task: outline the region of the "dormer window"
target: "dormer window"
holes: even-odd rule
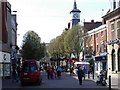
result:
[[[116,9],[116,1],[114,0],[113,3],[113,10]]]

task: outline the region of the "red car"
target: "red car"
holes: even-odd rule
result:
[[[39,69],[39,67],[36,61],[34,60],[25,60],[22,64],[21,72],[20,76],[21,84],[22,86],[28,83],[32,83],[35,84],[33,83],[41,84],[42,78],[41,77],[41,73]]]

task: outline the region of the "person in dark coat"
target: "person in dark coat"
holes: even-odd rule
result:
[[[78,67],[78,74],[79,84],[82,85],[82,78],[84,73],[83,72],[82,68],[79,66]]]
[[[70,69],[70,76],[74,74],[73,73],[74,68],[72,66]]]
[[[47,78],[50,79],[50,66],[48,66],[46,72],[47,70]]]

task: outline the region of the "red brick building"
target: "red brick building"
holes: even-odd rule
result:
[[[85,56],[89,54],[89,56],[93,56],[91,57],[93,58],[95,67],[94,68],[95,73],[98,73],[102,70],[106,70],[107,66],[107,48],[106,44],[107,38],[107,30],[106,25],[102,25],[98,27],[87,32],[88,33],[89,39],[91,41],[87,41],[86,45],[87,49],[86,53],[87,51],[87,54]],[[87,59],[86,57],[85,59]]]
[[[107,29],[107,47],[108,55],[107,53],[108,57],[108,70],[109,74],[117,73],[120,72],[120,0],[117,1],[113,0],[115,1],[110,3],[112,3],[112,7],[109,12],[105,15],[104,14],[103,18],[108,28]]]

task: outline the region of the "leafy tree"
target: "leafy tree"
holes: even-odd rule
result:
[[[58,58],[62,56],[70,58],[72,52],[73,53],[75,54],[77,59],[79,58],[79,54],[80,52],[85,50],[85,45],[84,45],[86,41],[88,38],[89,37],[85,37],[86,35],[86,33],[83,27],[84,26],[78,25],[75,26],[67,31],[65,31],[59,36],[58,36],[50,41],[48,48],[49,55],[52,57]]]
[[[50,57],[55,57],[55,52],[56,54],[55,47],[55,39],[52,39],[49,44],[48,47],[48,52]]]
[[[82,26],[78,25],[75,26],[69,30],[65,38],[64,43],[65,47],[65,51],[69,53],[75,53],[73,54],[77,55],[77,60],[79,57],[79,52],[81,52],[82,51],[84,47],[83,45],[85,38],[84,40],[84,36],[85,32],[84,34],[84,28]]]
[[[23,39],[22,50],[22,54],[23,60],[26,59],[34,59],[38,60],[44,56],[44,47],[45,49],[44,44],[41,44],[41,39],[38,35],[38,34],[33,31],[29,31],[24,35]]]

